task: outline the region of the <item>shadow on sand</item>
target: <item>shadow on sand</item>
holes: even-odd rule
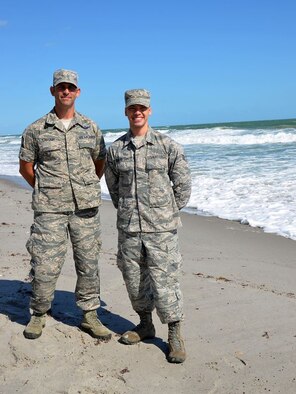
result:
[[[17,280],[0,280],[0,314],[6,315],[10,320],[24,326],[27,324],[30,319],[29,303],[31,294],[31,287],[30,283]],[[82,316],[82,312],[76,305],[74,293],[68,291],[56,290],[51,310],[48,312],[54,319],[67,325],[79,327]],[[106,309],[107,304],[101,299],[101,306],[98,311],[98,315],[103,324],[116,334],[120,334],[133,328],[134,324],[130,321]],[[153,339],[145,340],[145,343],[150,343],[157,347],[165,354],[167,350],[167,345],[161,338],[156,337]]]

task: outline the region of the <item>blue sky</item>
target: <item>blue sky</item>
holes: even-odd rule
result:
[[[185,1],[151,0],[147,2],[116,0],[103,1],[95,0],[78,1],[36,0],[2,0],[0,12],[0,45],[1,51],[0,72],[0,133],[21,133],[27,125],[49,111],[54,104],[49,92],[53,71],[59,68],[78,70],[82,92],[76,103],[77,110],[94,119],[102,129],[127,127],[127,120],[124,115],[123,93],[128,89],[142,87],[151,91],[153,112],[150,123],[154,126],[270,119],[296,118],[296,60],[295,49],[296,25],[295,21],[296,5],[295,0],[191,0]]]

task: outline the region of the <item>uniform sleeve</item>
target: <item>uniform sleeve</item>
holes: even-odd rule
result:
[[[101,131],[97,125],[94,125],[95,132],[96,138],[96,146],[94,150],[93,149],[92,157],[94,161],[98,160],[102,160],[106,158],[106,147],[103,135]]]
[[[34,162],[36,161],[38,152],[37,147],[36,140],[34,136],[34,132],[29,126],[24,132],[22,136],[21,143],[21,145],[19,153],[19,159],[20,159],[27,162]]]
[[[105,172],[105,178],[108,189],[114,206],[117,210],[118,207],[119,195],[119,176],[118,172],[116,168],[116,162],[114,158],[114,153],[110,147],[108,150],[107,154],[107,158]]]
[[[179,210],[186,206],[189,200],[191,193],[191,176],[189,166],[184,154],[184,151],[182,146],[174,142],[173,142],[170,148],[169,155],[169,175],[172,185],[176,203],[179,209]]]

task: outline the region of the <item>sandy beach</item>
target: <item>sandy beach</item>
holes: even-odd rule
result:
[[[0,256],[0,393],[44,394],[59,393],[76,394],[111,393],[198,393],[247,394],[274,393],[291,394],[296,392],[296,290],[295,286],[296,270],[296,242],[276,235],[264,233],[260,230],[234,222],[182,213],[183,226],[179,232],[181,249],[184,260],[182,282],[185,304],[185,318],[183,329],[188,359],[181,365],[169,364],[166,359],[167,326],[161,324],[155,312],[156,338],[133,346],[125,346],[118,342],[119,334],[139,323],[137,317],[132,310],[120,272],[116,266],[117,231],[115,222],[116,212],[111,203],[105,200],[101,208],[103,248],[100,261],[102,306],[99,312],[100,318],[113,333],[110,343],[102,343],[92,338],[78,328],[82,312],[75,306],[74,291],[76,278],[70,244],[66,261],[59,279],[51,312],[41,337],[34,341],[25,339],[23,335],[24,328],[29,319],[29,304],[30,286],[29,279],[30,259],[25,247],[33,217],[31,206],[31,191],[5,180],[0,180]]]

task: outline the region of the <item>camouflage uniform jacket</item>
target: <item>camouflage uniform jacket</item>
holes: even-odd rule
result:
[[[35,185],[33,193],[32,207],[35,211],[46,212],[68,212],[100,206],[100,182],[95,170],[94,161],[106,158],[106,149],[104,139],[100,130],[94,122],[86,117],[76,112],[67,132],[53,109],[52,111],[29,126],[23,133],[19,158],[27,162],[35,162]]]
[[[117,218],[117,228],[127,232],[159,232],[175,230],[181,223],[178,211],[187,204],[191,191],[191,180],[189,168],[181,146],[169,137],[156,131],[149,127],[148,131],[144,139],[139,144],[135,144],[130,130],[112,144],[108,150],[105,177],[114,206],[118,209]]]

